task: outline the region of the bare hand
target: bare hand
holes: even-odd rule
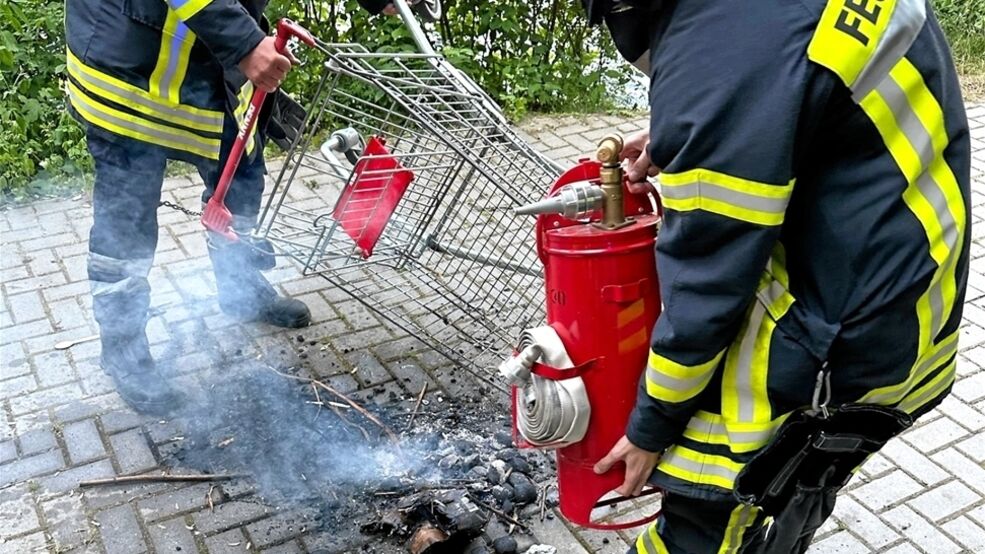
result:
[[[624,142],[624,146],[621,154],[622,158],[629,162],[626,171],[626,175],[631,183],[641,182],[648,176],[655,176],[660,173],[661,169],[651,164],[647,149],[649,141],[649,131],[641,131],[628,137]]]
[[[283,55],[275,49],[275,37],[266,37],[245,57],[239,63],[239,68],[248,79],[257,87],[267,92],[272,92],[277,89],[291,68],[293,63],[298,63],[297,59],[287,50]]]
[[[595,465],[594,470],[596,474],[602,474],[606,472],[618,461],[623,461],[626,465],[625,481],[615,491],[624,496],[635,496],[639,495],[660,459],[660,453],[651,452],[640,448],[631,443],[627,437],[623,436],[605,457]]]

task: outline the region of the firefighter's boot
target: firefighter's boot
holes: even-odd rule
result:
[[[310,311],[304,303],[298,300],[279,296],[274,288],[259,271],[273,267],[271,254],[265,250],[270,246],[264,241],[256,241],[246,236],[234,242],[209,231],[208,236],[208,249],[217,283],[219,305],[223,312],[242,321],[258,321],[279,327],[298,328],[307,326],[310,321]]]
[[[149,300],[149,287],[138,290],[128,290],[93,295],[93,310],[100,329],[101,350],[100,363],[104,371],[113,379],[117,391],[126,403],[139,413],[158,416],[168,414],[180,405],[182,398],[159,372],[151,356],[145,330]]]

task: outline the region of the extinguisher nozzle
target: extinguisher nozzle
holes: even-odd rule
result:
[[[518,216],[523,215],[530,215],[551,214],[562,213],[565,207],[563,200],[559,197],[551,197],[529,204],[514,208],[513,213]]]

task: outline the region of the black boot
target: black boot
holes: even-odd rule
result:
[[[280,327],[299,328],[307,326],[310,322],[310,311],[303,302],[293,299],[279,296],[271,284],[263,277],[258,267],[264,256],[258,256],[253,243],[248,237],[244,237],[239,241],[233,242],[209,232],[208,241],[209,253],[216,279],[220,307],[225,313],[242,321],[259,321]]]
[[[178,407],[182,399],[159,372],[151,356],[145,330],[149,300],[149,290],[131,290],[93,296],[93,306],[95,315],[100,327],[100,336],[102,349],[100,359],[101,366],[114,381],[117,391],[126,403],[139,413],[150,415],[166,415]]]

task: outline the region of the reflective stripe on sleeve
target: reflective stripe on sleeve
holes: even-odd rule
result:
[[[88,95],[70,81],[68,85],[69,98],[76,111],[88,122],[121,135],[130,137],[154,144],[189,152],[210,159],[218,160],[219,155],[220,141],[216,139],[208,139],[187,131],[169,127],[137,117],[102,104]]]
[[[678,211],[702,210],[759,225],[774,226],[781,224],[793,189],[793,180],[784,185],[774,185],[749,180],[705,169],[696,169],[676,174],[662,174],[660,178],[662,199],[666,208]]]
[[[174,10],[169,10],[162,35],[161,43],[156,66],[149,80],[149,93],[175,103],[180,100],[179,94],[190,60],[190,53],[195,41],[195,35],[179,17]]]
[[[646,374],[646,385],[648,394],[657,400],[674,403],[679,403],[691,399],[702,391],[706,387],[725,352],[724,350],[707,362],[692,366],[687,366],[676,362],[654,352],[650,352]]]
[[[705,411],[699,410],[690,419],[683,433],[685,437],[699,443],[728,446],[732,453],[748,453],[759,449],[766,445],[789,414],[780,417],[766,422],[760,422],[747,423],[727,421],[720,415]]]
[[[237,95],[237,99],[238,103],[234,113],[235,120],[237,125],[237,129],[241,129],[243,124],[245,113],[251,102],[254,89],[253,82],[247,81],[241,88]],[[255,146],[255,136],[258,131],[255,130],[248,140],[246,146],[246,151],[247,155],[251,155]]]
[[[941,369],[936,376],[923,386],[912,391],[902,400],[898,406],[901,410],[911,414],[922,407],[928,402],[936,398],[943,393],[948,387],[952,385],[955,379],[956,365],[956,358],[952,358],[950,362]]]
[[[943,339],[919,357],[909,372],[905,380],[896,384],[872,390],[858,401],[864,403],[886,405],[892,405],[899,402],[918,384],[925,380],[932,372],[950,359],[956,356],[958,349],[958,339],[960,332],[956,331]]]
[[[71,51],[67,51],[67,68],[70,75],[90,93],[105,99],[130,108],[141,113],[159,120],[171,122],[181,126],[218,135],[222,134],[223,115],[221,111],[206,110],[185,105],[152,95],[148,92],[82,63]]]
[[[674,445],[666,452],[658,465],[657,469],[666,474],[692,483],[712,485],[731,490],[738,474],[744,465],[723,456],[702,453],[679,445]]]
[[[182,20],[187,20],[209,5],[214,0],[168,0],[168,3],[171,7]]]

